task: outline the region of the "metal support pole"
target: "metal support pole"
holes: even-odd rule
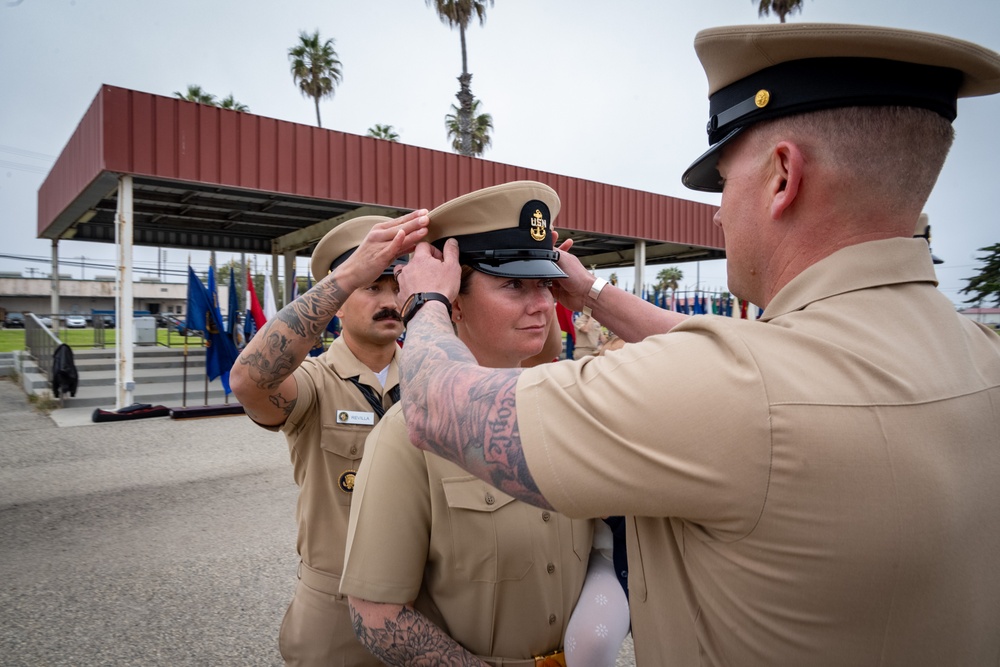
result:
[[[281,292],[278,287],[279,283],[278,278],[278,254],[273,252],[271,256],[272,262],[271,273],[272,289],[272,293],[274,296],[276,309],[279,310],[283,307],[281,296]]]
[[[118,329],[116,337],[116,410],[134,404],[134,377],[133,302],[132,262],[133,246],[133,200],[132,177],[124,174],[119,180],[116,223],[117,275],[116,321]]]
[[[283,256],[285,282],[284,299],[284,304],[290,303],[292,299],[293,289],[293,283],[295,276],[295,251],[286,251]]]
[[[52,264],[51,275],[50,311],[52,314],[53,327],[58,330],[59,326],[58,314],[60,313],[60,305],[59,301],[60,293],[59,261],[58,248],[58,239],[52,239],[51,248],[51,260]]]
[[[634,258],[635,264],[634,268],[635,272],[635,283],[634,294],[641,297],[644,283],[644,268],[646,260],[646,249],[644,241],[640,240],[635,242]]]

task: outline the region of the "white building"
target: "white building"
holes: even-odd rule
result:
[[[960,314],[981,323],[994,328],[1000,328],[1000,308],[969,308],[959,311]]]

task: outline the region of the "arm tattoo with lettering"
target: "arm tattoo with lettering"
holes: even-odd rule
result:
[[[517,419],[515,392],[521,369],[490,369],[479,366],[466,346],[456,337],[443,309],[425,308],[408,327],[401,367],[401,385],[405,418],[411,439],[422,447],[448,459],[514,497],[539,507],[552,508],[540,492],[526,464]]]
[[[359,641],[374,655],[386,665],[404,667],[415,666],[467,666],[484,667],[484,663],[466,650],[423,615],[409,605],[401,605],[395,618],[386,618],[382,625],[373,620],[370,624],[352,605],[350,609],[354,631]]]

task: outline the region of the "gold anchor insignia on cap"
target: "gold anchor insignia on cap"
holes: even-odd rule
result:
[[[355,487],[356,470],[346,470],[340,475],[338,483],[340,489],[344,492],[349,494],[353,493],[354,485]]]
[[[542,241],[546,238],[547,220],[542,215],[540,210],[536,209],[530,221],[530,233],[532,238],[537,241]]]
[[[765,89],[760,89],[756,94],[754,99],[755,105],[759,108],[764,108],[768,104],[770,100],[770,96],[769,91]]]

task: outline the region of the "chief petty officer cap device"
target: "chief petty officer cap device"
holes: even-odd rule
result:
[[[312,254],[311,261],[311,271],[314,279],[318,282],[349,258],[355,251],[375,224],[392,219],[385,216],[369,215],[353,218],[338,225],[331,230],[320,240]],[[404,256],[396,259],[391,265],[382,272],[383,276],[394,276],[393,267],[399,264],[405,265],[408,259]]]
[[[683,173],[682,184],[691,189],[709,192],[722,192],[717,166],[722,148],[754,123],[784,116],[831,108],[854,106],[912,106],[931,110],[951,121],[956,117],[957,98],[1000,93],[1000,55],[976,44],[930,33],[857,25],[823,24],[725,26],[700,31],[695,39],[695,49],[708,77],[710,116],[707,127],[710,148]]]
[[[493,276],[519,278],[565,278],[566,274],[555,264],[559,253],[553,249],[552,224],[560,209],[560,199],[553,189],[541,183],[532,181],[515,181],[475,191],[446,202],[429,213],[428,241],[441,250],[447,238],[454,238],[459,242],[460,263],[469,265],[479,271]]]

